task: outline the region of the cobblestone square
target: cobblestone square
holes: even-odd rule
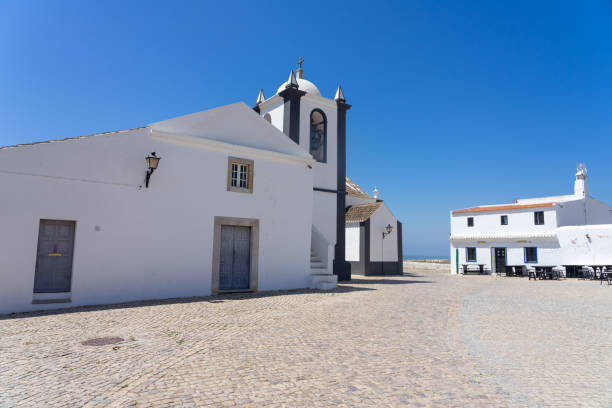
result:
[[[330,292],[295,291],[232,295],[95,307],[0,317],[0,407],[229,407],[328,407],[412,406],[417,407],[463,406],[502,407],[612,407],[612,286],[582,280],[544,281],[488,276],[453,276],[428,270],[399,277],[355,279]],[[83,341],[102,337],[120,337],[123,341],[102,345],[82,345]]]

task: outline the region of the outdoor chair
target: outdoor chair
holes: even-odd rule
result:
[[[590,280],[593,278],[594,274],[593,270],[589,267],[588,266],[584,266],[579,270],[581,271],[582,279],[586,280]]]
[[[515,271],[515,276],[523,276],[524,271],[523,270],[523,266],[516,266],[514,267]]]
[[[557,266],[552,268],[552,273],[553,279],[560,280],[565,278],[565,269],[561,267]]]
[[[534,268],[528,268],[528,277],[530,281],[533,277],[534,282],[535,281],[537,280],[537,274]]]

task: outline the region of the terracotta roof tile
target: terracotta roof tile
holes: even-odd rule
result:
[[[547,203],[525,204],[513,204],[492,206],[488,206],[476,207],[464,209],[456,210],[452,211],[452,214],[473,213],[483,212],[498,211],[514,210],[521,209],[536,208],[551,207],[556,204],[553,202],[549,202]]]
[[[382,202],[377,202],[373,203],[354,205],[347,208],[345,216],[346,222],[362,222],[368,220],[374,213],[382,204]]]
[[[373,198],[368,194],[364,191],[364,190],[348,177],[346,177],[346,191],[348,195],[367,198]]]

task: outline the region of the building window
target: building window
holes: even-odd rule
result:
[[[534,221],[535,225],[544,225],[544,212],[542,211],[536,211],[538,212],[534,212]]]
[[[476,248],[474,247],[470,247],[466,248],[466,262],[476,262]]]
[[[271,115],[268,113],[267,112],[264,116],[264,118],[267,122],[271,123]]]
[[[467,220],[467,226],[469,227],[473,227],[474,225],[474,218],[472,217],[468,217]]]
[[[524,253],[525,263],[537,263],[537,248],[535,247],[525,247],[524,249]]]
[[[232,157],[228,157],[228,167],[227,190],[235,192],[252,193],[253,189],[254,161],[250,160]]]
[[[316,161],[325,163],[326,161],[327,128],[327,122],[325,114],[320,109],[316,109],[311,112],[310,120],[311,118],[310,135],[310,153]]]
[[[501,225],[508,225],[508,216],[506,215],[502,215],[501,218]]]

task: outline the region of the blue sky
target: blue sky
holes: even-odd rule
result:
[[[340,82],[352,107],[348,117],[347,173],[368,192],[376,185],[396,216],[404,222],[405,254],[443,255],[448,252],[449,210],[473,205],[508,202],[513,198],[571,193],[576,163],[585,162],[589,169],[591,195],[612,204],[612,51],[612,1],[444,1],[376,2],[168,1],[0,1],[0,146],[127,128],[238,101],[254,104],[260,86],[270,97],[302,55],[306,79],[313,81],[325,96],[331,97]]]

